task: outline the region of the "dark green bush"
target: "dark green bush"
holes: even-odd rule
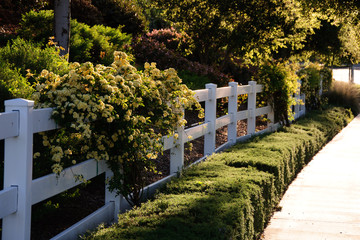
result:
[[[98,8],[93,5],[91,0],[72,0],[71,3],[71,18],[83,23],[87,24],[91,26],[98,24],[103,24],[104,20],[101,12],[100,12]]]
[[[168,16],[166,16],[165,12],[163,9],[159,9],[154,3],[153,1],[145,0],[137,0],[137,3],[142,10],[143,13],[145,17],[149,23],[149,30],[158,29],[169,28],[171,27],[171,23],[168,19],[167,21]]]
[[[100,25],[96,25],[92,27],[82,23],[77,22],[76,20],[72,20],[71,23],[70,55],[70,61],[75,62],[85,62],[89,61],[97,63],[108,65],[113,62],[113,51],[122,51],[129,52],[129,48],[131,41],[131,36],[121,32],[121,28],[117,28],[117,29]]]
[[[205,76],[201,76],[197,75],[194,73],[184,70],[178,72],[179,77],[181,78],[183,83],[187,85],[188,87],[189,88],[193,90],[199,89],[203,89],[205,88],[205,84],[214,82]]]
[[[54,14],[52,10],[41,10],[37,12],[35,11],[30,11],[23,15],[20,24],[20,28],[18,31],[18,35],[22,38],[33,41],[33,42],[40,43],[44,45],[48,43],[50,37],[55,35],[53,31],[54,27]]]
[[[0,112],[4,112],[4,101],[15,98],[29,98],[33,91],[33,89],[25,77],[21,75],[19,69],[13,68],[10,64],[0,61]]]
[[[123,31],[133,35],[137,35],[145,33],[147,23],[142,11],[138,5],[136,0],[93,0],[92,3],[102,14],[104,21],[102,24],[108,26],[115,28],[118,28],[119,26],[123,26]]]
[[[179,53],[174,51],[167,48],[165,44],[154,39],[150,37],[144,36],[133,42],[132,47],[133,47],[134,55],[138,64],[143,64],[146,62],[156,62],[158,69],[174,68],[179,71],[185,71],[192,74],[194,76],[200,76],[205,77],[209,79],[214,83],[218,84],[218,86],[222,86],[227,85],[230,78],[228,75],[224,74],[214,67],[207,65],[201,64],[198,62],[191,61],[184,57]]]
[[[321,147],[353,118],[350,112],[340,108],[334,108],[321,112],[316,112],[279,132],[254,138],[245,143],[238,144],[224,153],[216,154],[204,162],[185,170],[180,178],[175,179],[157,194],[154,199],[145,203],[141,206],[119,216],[119,222],[109,228],[101,228],[84,239],[246,239],[259,239],[264,229],[286,188],[301,169]]]
[[[332,84],[333,80],[333,78],[332,69],[329,68],[325,66],[320,69],[320,74],[322,77],[322,83],[323,91],[325,92],[329,90]]]

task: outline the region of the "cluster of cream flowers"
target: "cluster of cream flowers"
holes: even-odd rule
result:
[[[54,162],[53,171],[59,175],[65,165],[92,158],[99,160],[106,160],[114,173],[113,189],[117,189],[121,193],[132,192],[143,178],[133,177],[134,171],[140,176],[144,176],[146,171],[154,169],[153,160],[162,150],[162,136],[169,134],[174,134],[177,127],[185,124],[183,117],[183,109],[196,105],[197,110],[202,108],[193,96],[193,92],[184,85],[174,69],[159,71],[154,63],[150,64],[146,63],[143,71],[139,71],[129,63],[127,55],[121,52],[114,52],[114,61],[111,66],[95,65],[89,62],[83,64],[72,63],[68,74],[62,76],[43,70],[38,79],[38,84],[33,97],[38,108],[49,107],[54,107],[52,117],[63,128],[43,135],[43,144]],[[125,189],[125,185],[132,186]]]

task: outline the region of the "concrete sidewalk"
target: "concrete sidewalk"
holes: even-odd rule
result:
[[[360,115],[359,115],[345,128],[313,158],[313,159],[299,174],[295,180],[290,186],[280,203],[281,210],[275,213],[265,231],[262,239],[267,240],[336,240],[341,239],[352,240],[356,239],[360,240]]]

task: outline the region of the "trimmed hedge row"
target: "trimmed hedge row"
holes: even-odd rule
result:
[[[118,223],[108,228],[100,228],[85,238],[88,239],[193,239],[258,239],[263,231],[266,224],[287,187],[306,163],[311,160],[312,156],[353,118],[350,111],[339,108],[332,108],[319,112],[315,112],[300,120],[291,126],[275,133],[254,138],[247,142],[236,145],[224,153],[216,154],[210,157],[207,161],[185,170],[180,178],[175,179],[157,194],[154,199],[145,203],[140,207],[121,215]]]

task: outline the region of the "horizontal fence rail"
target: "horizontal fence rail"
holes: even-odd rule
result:
[[[52,130],[60,128],[51,117],[53,108],[35,109],[33,101],[21,99],[5,101],[6,113],[0,113],[0,140],[5,139],[4,190],[0,191],[0,216],[3,220],[2,235],[2,240],[15,239],[30,239],[31,211],[31,206],[78,185],[82,183],[75,180],[74,175],[81,175],[88,180],[105,173],[105,178],[109,178],[113,175],[104,161],[98,161],[91,159],[68,168],[64,169],[60,176],[51,174],[32,180],[33,154],[32,148],[33,142],[33,134]],[[167,182],[184,168],[184,144],[204,136],[204,157],[192,164],[200,162],[213,153],[226,149],[237,142],[247,140],[252,136],[275,130],[279,125],[274,123],[274,114],[271,106],[256,108],[256,94],[263,91],[263,86],[251,81],[249,85],[241,86],[234,82],[230,83],[228,87],[217,88],[216,84],[207,84],[206,89],[196,90],[194,96],[200,102],[205,102],[205,119],[203,123],[188,128],[178,127],[177,132],[178,138],[171,136],[166,136],[162,138],[164,150],[170,150],[170,175],[144,188],[145,195],[152,195],[157,188]],[[105,189],[105,205],[79,222],[51,239],[72,239],[103,222],[110,222],[116,220],[118,213],[130,207],[123,197],[117,196]],[[228,140],[215,150],[216,130],[228,126]],[[217,99],[228,98],[228,114],[216,118]],[[267,129],[256,132],[256,116],[266,115],[270,122]],[[237,137],[237,122],[241,120],[247,120],[247,135]],[[238,96],[247,94],[247,110],[238,111]],[[295,105],[295,118],[305,114],[305,105]],[[297,98],[305,102],[305,95],[296,95]]]
[[[16,186],[12,187],[10,187],[0,191],[0,219],[11,214],[16,212],[17,210],[17,194],[18,190]]]
[[[60,176],[58,176],[55,174],[50,174],[36,179],[32,181],[32,204],[35,204],[65,191],[82,183],[81,181],[77,181],[75,178],[76,175],[82,175],[86,179],[91,179],[109,170],[105,162],[103,161],[98,161],[91,159],[86,161],[65,169],[62,172]],[[48,189],[45,192],[44,189]]]
[[[14,112],[0,113],[0,125],[1,129],[0,134],[0,140],[1,140],[12,137],[18,136],[19,132],[19,113],[15,111]]]

